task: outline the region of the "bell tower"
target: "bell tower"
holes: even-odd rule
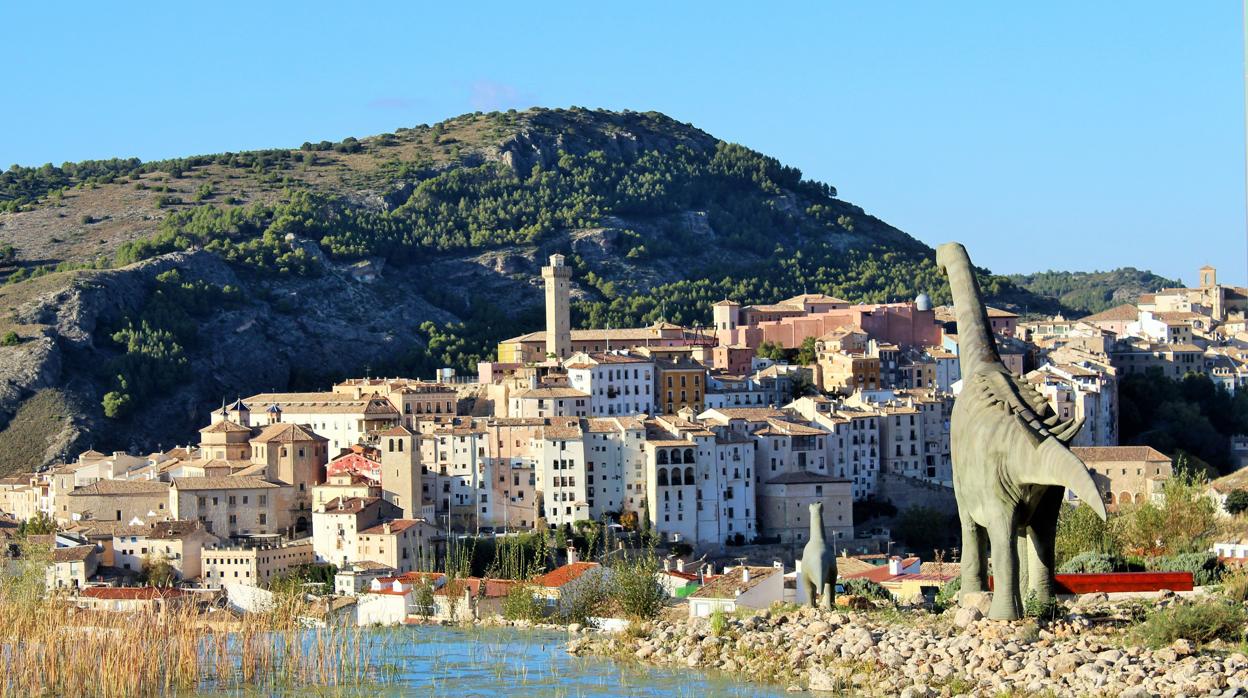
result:
[[[545,281],[546,339],[546,353],[560,360],[567,358],[571,353],[570,316],[570,290],[571,268],[565,265],[565,257],[560,254],[554,254],[549,258],[550,264],[542,268],[542,274]]]

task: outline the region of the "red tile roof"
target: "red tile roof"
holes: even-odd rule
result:
[[[577,579],[591,569],[599,567],[599,563],[587,562],[577,562],[564,565],[548,573],[534,578],[533,583],[537,585],[549,588],[559,588]]]
[[[178,588],[168,588],[164,589],[153,587],[123,588],[105,587],[86,587],[79,592],[79,597],[107,600],[150,600],[160,598],[176,598],[188,593]]]

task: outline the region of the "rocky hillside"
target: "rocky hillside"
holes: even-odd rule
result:
[[[541,326],[540,265],[553,251],[568,253],[578,283],[574,322],[581,327],[670,321],[709,323],[709,303],[727,295],[743,302],[767,302],[805,290],[867,301],[906,299],[926,290],[939,303],[948,295],[928,247],[771,158],[655,113],[535,109],[523,112],[475,114],[377,136],[250,153],[229,153],[150,163],[118,159],[0,173],[0,261],[8,282],[0,290],[0,471],[36,466],[80,449],[152,449],[192,440],[208,409],[227,397],[270,389],[322,387],[344,376],[401,372],[427,376],[440,365],[468,370],[503,338]],[[998,277],[984,277],[989,294],[1036,310],[1055,306]]]

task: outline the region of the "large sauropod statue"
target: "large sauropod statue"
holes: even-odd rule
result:
[[[1044,603],[1053,598],[1055,541],[1058,516],[1066,487],[1105,519],[1105,506],[1084,463],[1066,447],[1082,427],[1082,420],[1060,421],[1043,396],[1009,371],[1000,360],[977,280],[964,246],[950,242],[937,248],[937,264],[948,276],[956,315],[962,388],[955,400],[951,421],[951,453],[954,485],[962,531],[963,550],[961,569],[962,594],[987,590],[987,545],[991,545],[994,591],[988,617],[1014,620],[1021,616],[1023,595],[1033,593]]]
[[[810,606],[825,609],[831,609],[834,601],[837,566],[834,551],[826,544],[823,523],[823,502],[815,502],[809,505],[810,521],[810,537],[804,548],[800,564],[804,586]]]

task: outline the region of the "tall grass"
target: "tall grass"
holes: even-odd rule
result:
[[[317,628],[307,628],[310,608],[300,597],[284,599],[267,613],[246,615],[223,623],[211,622],[191,603],[155,612],[103,612],[76,608],[63,597],[44,595],[30,574],[38,562],[27,560],[28,572],[0,576],[0,697],[33,695],[126,697],[163,695],[174,691],[217,690],[269,690],[307,686],[349,686],[386,679],[386,670],[372,662],[373,648],[361,628],[329,623]]]

